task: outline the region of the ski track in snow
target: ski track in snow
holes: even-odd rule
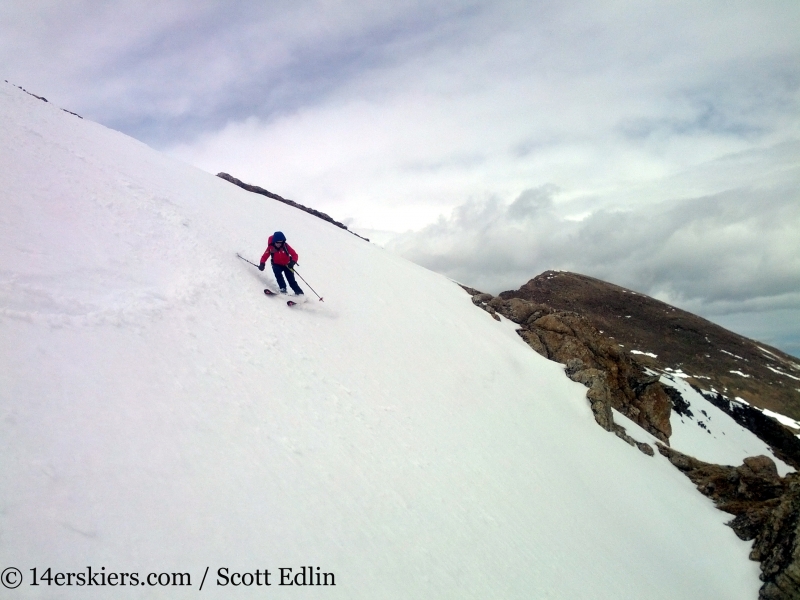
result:
[[[750,599],[757,597],[759,566],[748,559],[749,546],[723,525],[730,517],[718,511],[666,459],[647,457],[595,425],[582,386],[565,378],[562,367],[531,352],[507,321],[497,324],[455,284],[293,208],[241,190],[227,182],[170,159],[123,135],[64,113],[9,86],[0,86],[0,195],[0,513],[0,564],[68,572],[101,567],[118,572],[189,572],[192,588],[136,587],[113,593],[133,598],[194,597],[205,567],[211,567],[203,597],[363,598]],[[326,298],[291,309],[262,293],[273,280],[234,255],[261,256],[269,233],[280,228],[299,252],[303,276]],[[320,589],[216,586],[218,568],[243,572],[313,564],[336,574],[336,586]],[[13,592],[14,598],[85,598],[83,587],[39,588],[25,584]]]

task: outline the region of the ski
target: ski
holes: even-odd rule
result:
[[[267,288],[264,289],[264,294],[268,296],[275,296],[279,295],[279,294]],[[298,304],[299,303],[291,300],[287,300],[287,306],[292,307],[290,306],[294,306]]]

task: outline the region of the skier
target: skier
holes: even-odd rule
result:
[[[298,260],[298,255],[294,249],[286,243],[286,237],[282,232],[276,231],[273,235],[269,237],[268,246],[262,257],[258,267],[260,271],[264,271],[265,266],[267,259],[271,258],[273,272],[281,292],[283,295],[287,293],[284,275],[288,281],[289,285],[296,295],[304,295],[303,291],[296,282],[294,275],[293,268]]]

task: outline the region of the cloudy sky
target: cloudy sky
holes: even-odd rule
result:
[[[571,270],[605,279],[665,300],[800,356],[800,1],[726,1],[566,0],[493,1],[177,0],[5,0],[0,6],[0,62],[2,78],[210,172],[223,171],[325,212],[393,251],[462,282],[493,293],[517,287],[545,269]]]

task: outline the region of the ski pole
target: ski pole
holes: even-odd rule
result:
[[[291,269],[293,273],[299,277],[312,291],[316,295],[318,296],[319,300],[320,301],[324,301],[322,297],[321,298],[312,287],[308,283],[298,272],[293,269]]]
[[[237,252],[237,257],[238,257],[248,263],[258,268],[260,266],[256,264],[243,257],[239,254]]]

